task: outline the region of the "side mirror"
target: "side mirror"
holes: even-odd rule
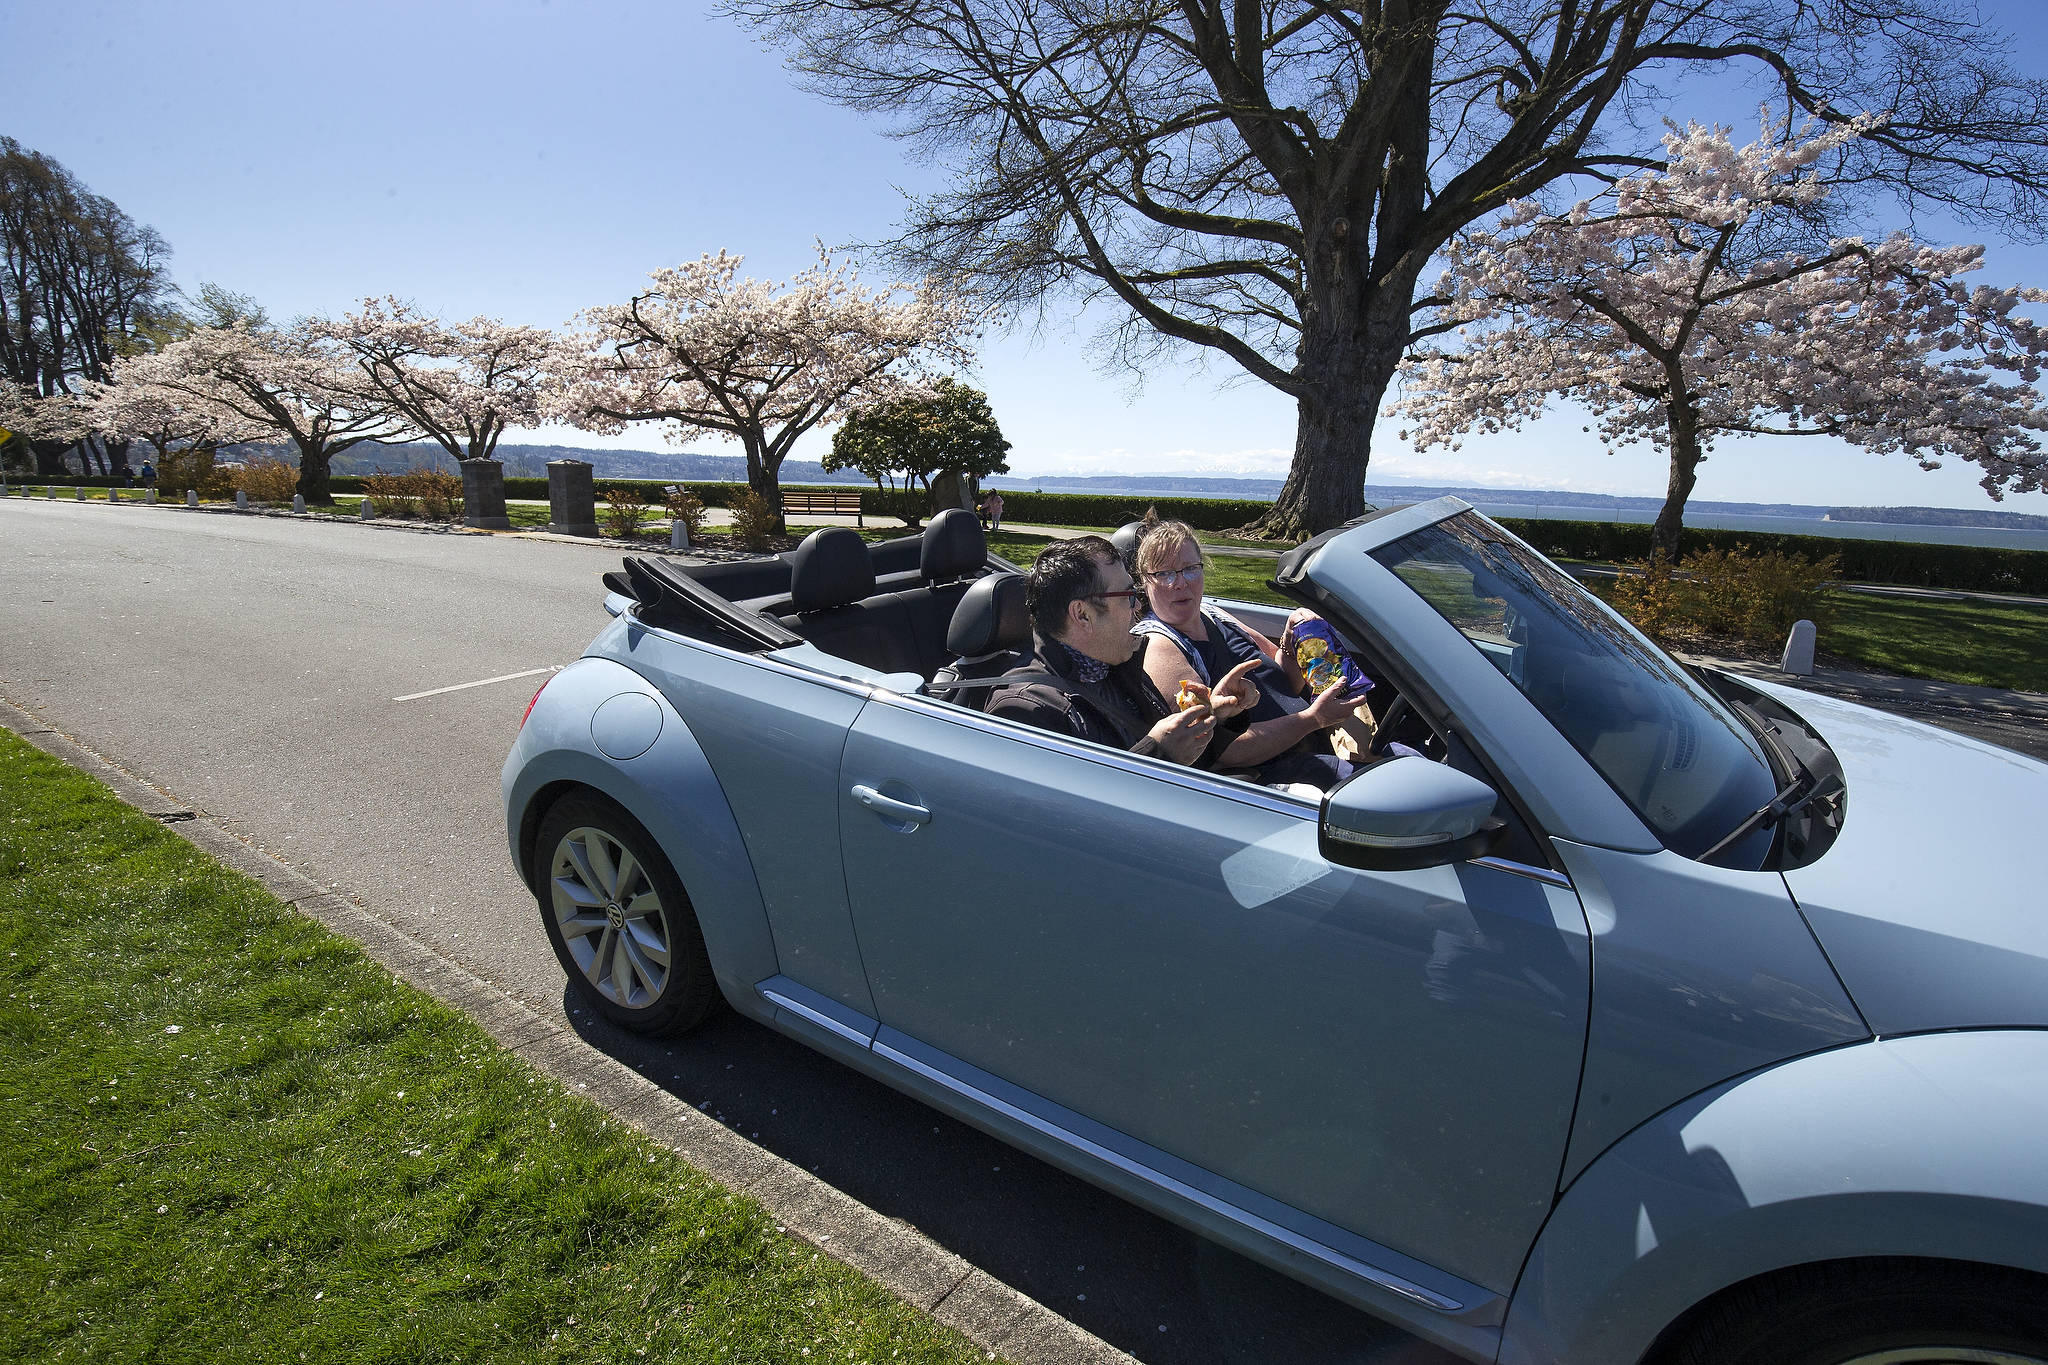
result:
[[[1485,855],[1496,844],[1505,824],[1492,816],[1498,795],[1484,783],[1453,768],[1418,757],[1401,757],[1375,764],[1325,796],[1319,822],[1319,851],[1331,863],[1377,871],[1403,871],[1450,864]]]

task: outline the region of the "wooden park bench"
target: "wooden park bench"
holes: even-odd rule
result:
[[[857,488],[844,490],[807,488],[783,488],[782,494],[784,516],[807,515],[856,516],[857,525],[864,526],[861,508],[861,490]]]

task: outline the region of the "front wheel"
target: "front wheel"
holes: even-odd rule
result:
[[[717,989],[695,915],[680,882],[658,845],[622,807],[595,792],[579,791],[558,801],[542,822],[537,843],[541,876],[538,897],[548,938],[577,995],[598,1014],[625,1029],[652,1037],[679,1034],[700,1024],[717,1002]]]
[[[1660,1365],[2048,1365],[2048,1281],[2020,1272],[1950,1263],[1915,1261],[1876,1261],[1806,1267],[1737,1289],[1707,1311],[1673,1350],[1659,1357]]]

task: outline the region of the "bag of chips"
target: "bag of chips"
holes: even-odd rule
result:
[[[1309,618],[1297,622],[1291,627],[1292,649],[1312,695],[1318,695],[1337,682],[1347,695],[1362,695],[1373,687],[1373,682],[1342,649],[1334,631],[1321,618]],[[1331,746],[1338,756],[1352,762],[1361,762],[1371,749],[1377,727],[1369,709],[1362,701],[1331,735]]]

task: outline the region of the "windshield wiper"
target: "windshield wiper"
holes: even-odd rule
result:
[[[1813,802],[1831,797],[1845,788],[1839,773],[1830,773],[1817,779],[1802,763],[1797,776],[1768,803],[1742,821],[1724,838],[1698,856],[1698,861],[1709,862],[1718,854],[1759,828],[1777,826],[1789,817],[1797,815]]]

